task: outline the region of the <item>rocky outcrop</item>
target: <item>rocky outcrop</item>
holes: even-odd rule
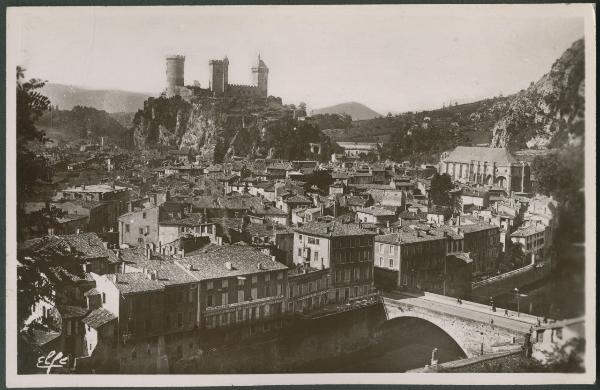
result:
[[[204,98],[199,97],[189,102],[176,96],[171,98],[151,98],[146,101],[143,109],[136,113],[131,131],[134,146],[141,149],[161,146],[176,147],[183,150],[190,150],[201,155],[205,158],[220,162],[224,159],[239,156],[252,158],[270,156],[288,159],[308,157],[308,142],[319,142],[329,145],[329,141],[316,126],[306,121],[299,121],[293,117],[293,108],[282,105],[279,99],[269,97],[266,101]],[[323,147],[322,157],[326,158],[332,147]]]
[[[553,65],[550,71],[539,80],[510,98],[501,119],[493,126],[492,147],[509,147],[541,149],[579,143],[584,135],[585,83],[585,68],[584,41],[582,39],[575,42]]]

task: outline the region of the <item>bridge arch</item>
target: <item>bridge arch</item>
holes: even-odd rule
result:
[[[431,349],[436,348],[448,355],[454,358],[464,358],[470,355],[461,343],[446,330],[432,321],[418,316],[406,315],[389,319],[379,326],[378,333],[378,337],[382,342],[392,344],[423,344],[431,346]]]

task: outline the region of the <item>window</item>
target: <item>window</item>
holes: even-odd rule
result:
[[[252,282],[252,284],[256,284],[257,282],[257,276],[255,275],[253,275],[251,280]]]
[[[379,251],[380,253],[384,253],[384,244],[381,244],[380,242],[379,247]]]
[[[319,253],[320,252],[316,251],[314,253],[314,261],[317,262],[318,262]]]
[[[253,299],[257,299],[257,288],[252,288],[251,291],[251,298]]]
[[[213,296],[211,295],[207,295],[206,299],[206,303],[207,307],[212,307],[213,305]]]
[[[302,249],[300,248],[298,248],[298,256],[300,256],[301,258],[302,254]]]
[[[142,218],[145,219],[146,217],[146,212],[143,212],[142,214]]]
[[[380,266],[383,266],[383,257],[379,257],[379,262]]]
[[[395,260],[391,259],[389,261],[389,267],[392,268],[394,267],[394,261]]]
[[[244,300],[244,290],[238,290],[238,296],[237,300],[238,304],[239,302],[243,302]]]
[[[244,285],[244,280],[246,279],[240,278],[238,280],[238,287],[243,287]]]
[[[139,234],[143,234],[144,232],[143,228],[139,228],[138,231],[139,229]]]
[[[221,285],[223,289],[227,289],[228,287],[228,280],[222,280]]]
[[[316,239],[316,243],[318,246],[320,242],[319,239]]]
[[[302,241],[302,236],[301,233],[298,237],[299,241]]]
[[[344,280],[345,282],[349,282],[350,280],[350,270],[345,270],[344,276]]]
[[[212,281],[208,281],[207,284],[207,285],[206,289],[208,290],[212,290],[213,288],[213,283]]]
[[[388,252],[389,254],[393,254],[393,247],[392,245],[388,245]]]
[[[128,234],[130,231],[130,226],[129,224],[125,224],[125,230]]]
[[[188,311],[188,322],[191,322],[192,320],[192,311]]]
[[[178,313],[177,322],[178,322],[178,326],[179,328],[183,327],[183,313]]]
[[[106,295],[103,291],[102,296],[102,303],[105,304],[106,302]]]
[[[221,296],[221,305],[227,305],[228,303],[228,294],[227,292],[223,292]]]
[[[265,297],[269,297],[270,295],[270,288],[267,284],[267,286],[265,286]]]

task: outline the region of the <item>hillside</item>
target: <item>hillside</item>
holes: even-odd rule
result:
[[[143,107],[143,103],[149,96],[148,94],[124,91],[120,90],[100,90],[90,89],[68,85],[49,83],[42,88],[41,92],[49,98],[53,106],[57,106],[62,110],[70,110],[76,106],[84,106],[91,107],[111,113],[124,112],[134,112]]]
[[[96,140],[100,137],[107,137],[116,140],[120,140],[127,132],[127,128],[111,117],[107,112],[88,107],[75,106],[72,110],[54,110],[44,113],[37,123],[38,126],[46,132],[51,139],[58,140],[89,139],[90,141]]]
[[[510,99],[504,111],[503,116],[493,127],[493,138],[492,145],[496,147],[529,148],[540,149],[559,147],[580,142],[585,132],[584,120],[585,100],[585,47],[583,39],[575,42],[552,66],[549,72],[536,82],[532,82],[528,88],[519,92]]]
[[[549,73],[536,82],[532,82],[528,88],[506,97],[496,97],[465,104],[454,105],[435,110],[399,114],[367,120],[355,121],[342,128],[337,127],[323,130],[333,141],[384,142],[384,157],[396,160],[436,161],[442,151],[461,145],[479,145],[488,144],[494,147],[507,147],[511,149],[539,149],[554,148],[579,143],[584,132],[584,44],[582,39],[574,43],[553,65]]]
[[[151,148],[163,146],[193,151],[212,161],[220,162],[233,156],[239,156],[253,158],[280,158],[289,160],[308,158],[327,159],[330,155],[332,146],[316,124],[310,121],[300,121],[293,118],[293,107],[282,105],[280,98],[270,97],[266,100],[252,100],[237,98],[218,99],[198,97],[189,102],[177,96],[172,98],[161,97],[148,99],[144,105],[144,109],[138,111],[135,115],[130,133],[131,141],[136,148]],[[311,142],[322,143],[322,151],[320,155],[314,155],[308,150]]]
[[[312,115],[327,114],[345,114],[350,116],[354,120],[362,120],[376,118],[381,116],[381,115],[368,107],[360,103],[354,102],[347,102],[323,108],[313,110]]]

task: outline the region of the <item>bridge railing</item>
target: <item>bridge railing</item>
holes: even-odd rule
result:
[[[531,264],[520,268],[492,277],[485,279],[481,281],[472,283],[472,288],[476,288],[481,287],[486,285],[512,276],[517,274],[522,273],[535,268],[535,265]]]

